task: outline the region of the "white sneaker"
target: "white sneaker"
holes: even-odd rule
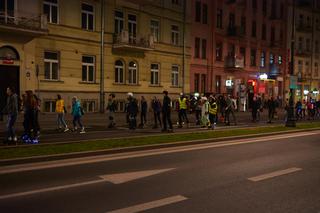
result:
[[[8,137],[8,141],[12,141],[12,137]]]
[[[69,128],[65,128],[64,131],[65,132],[69,131]]]
[[[13,139],[14,142],[17,142],[17,138],[16,135]]]
[[[84,128],[82,128],[80,132],[80,134],[86,133]]]

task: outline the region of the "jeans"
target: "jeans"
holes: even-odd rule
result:
[[[60,129],[61,125],[65,128],[67,128],[67,125],[65,121],[64,114],[65,113],[58,113],[57,122],[58,127],[59,127]]]
[[[137,125],[136,116],[135,114],[129,114],[129,129],[133,130],[136,129]]]
[[[161,127],[162,125],[162,123],[160,117],[160,112],[158,112],[154,111],[154,126],[157,127],[158,126],[157,122],[158,120]]]
[[[81,128],[83,128],[83,125],[81,121],[81,116],[77,115],[78,116],[74,116],[73,119],[73,125],[75,129],[77,126],[77,122],[78,124],[80,127]]]
[[[188,124],[189,122],[189,121],[187,117],[187,114],[186,109],[180,109],[179,112],[178,117],[179,115],[179,124],[181,127],[182,123],[182,119],[184,121],[185,120]]]
[[[13,139],[15,136],[15,132],[14,125],[17,119],[17,115],[15,114],[10,114],[8,115],[7,126],[7,134],[8,138],[11,137]]]
[[[163,123],[163,130],[167,130],[167,125],[169,125],[169,129],[173,129],[171,118],[171,111],[167,110],[169,111],[163,111],[162,115]]]
[[[140,118],[140,125],[142,126],[147,123],[147,117],[146,119],[147,113],[148,112],[145,112],[141,111]]]
[[[232,114],[233,120],[236,126],[237,122],[235,115],[234,110],[232,110],[228,109],[227,111],[226,109],[225,115],[226,113],[225,122],[226,124],[230,124],[230,114]]]

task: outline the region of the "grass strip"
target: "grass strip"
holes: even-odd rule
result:
[[[239,136],[256,134],[277,132],[281,132],[291,130],[295,130],[308,129],[320,127],[320,122],[314,122],[312,123],[299,123],[296,128],[289,128],[282,125],[269,127],[253,127],[246,129],[232,129],[217,131],[212,131],[196,132],[180,134],[170,134],[149,136],[147,137],[144,136],[132,138],[124,138],[86,141],[77,143],[63,144],[50,144],[42,146],[33,145],[13,148],[9,149],[0,149],[0,160],[19,158],[50,155],[73,153],[78,152],[103,150],[108,149],[130,147],[137,146],[161,144],[194,140],[209,139],[214,139],[233,136]]]

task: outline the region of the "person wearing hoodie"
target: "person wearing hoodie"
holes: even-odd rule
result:
[[[71,113],[73,117],[73,121],[74,131],[77,131],[77,124],[79,125],[81,129],[80,133],[82,134],[85,133],[85,130],[83,125],[81,121],[81,117],[83,116],[83,110],[82,110],[80,102],[76,96],[75,95],[72,99],[72,111]]]
[[[13,142],[11,141],[17,142],[17,135],[16,137],[14,126],[17,119],[18,113],[18,97],[16,93],[15,94],[15,89],[12,87],[8,87],[6,92],[8,97],[7,96],[7,101],[4,112],[8,114],[7,127],[7,141],[9,142]]]

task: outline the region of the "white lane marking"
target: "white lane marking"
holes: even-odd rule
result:
[[[148,150],[107,155],[78,158],[77,158],[44,162],[32,163],[17,165],[0,167],[1,168],[0,175],[5,174],[18,172],[31,171],[45,169],[72,166],[87,164],[103,162],[119,160],[135,158],[142,157],[152,156],[164,154],[177,153],[206,149],[222,147],[237,145],[254,143],[261,142],[283,139],[307,136],[319,134],[318,132],[308,132],[306,133],[294,133],[281,135],[262,137],[264,138],[250,139],[232,140],[220,142],[216,142],[208,144],[203,144],[189,145],[177,147],[155,149],[153,150]],[[201,141],[206,141],[204,140],[198,140]],[[178,144],[182,142],[177,142]]]
[[[301,168],[297,168],[293,167],[295,168],[290,168],[283,170],[281,170],[265,174],[249,178],[247,179],[254,182],[256,182],[272,178],[279,176],[280,176],[292,173],[303,170]]]
[[[108,213],[135,213],[152,209],[180,202],[189,199],[185,197],[180,195],[176,195],[178,196],[174,196],[158,200],[150,202],[137,205],[125,208],[107,212]]]
[[[149,170],[143,171],[131,172],[115,174],[105,175],[99,176],[99,179],[85,182],[72,184],[53,187],[48,188],[29,191],[16,193],[5,195],[0,195],[0,200],[5,199],[17,197],[24,196],[41,193],[49,192],[67,189],[85,186],[89,185],[98,184],[96,183],[110,182],[114,184],[120,184],[139,179],[166,172],[176,169],[174,168],[168,168],[170,169]]]
[[[24,196],[36,194],[41,193],[56,191],[60,190],[74,188],[89,185],[105,182],[107,181],[103,179],[98,179],[100,180],[96,180],[79,183],[67,185],[53,187],[42,189],[29,191],[16,193],[6,195],[2,195],[0,196],[0,200],[7,199],[11,198]]]
[[[99,177],[105,180],[114,184],[120,184],[139,179],[166,172],[173,170],[175,168],[170,168],[170,169],[152,170],[141,171],[135,172],[131,172],[115,174],[101,176]]]

